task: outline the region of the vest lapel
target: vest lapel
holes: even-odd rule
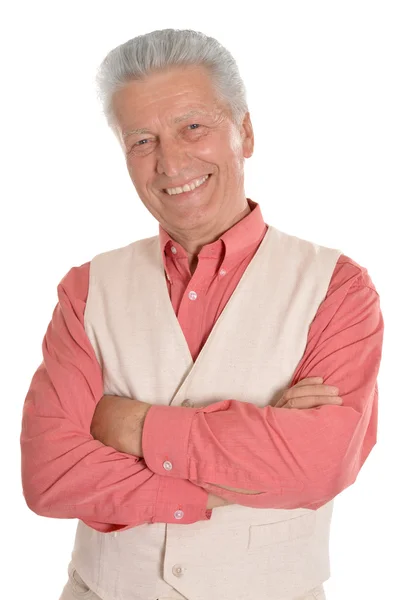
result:
[[[225,329],[231,327],[232,323],[229,317],[236,304],[236,300],[245,284],[252,277],[256,277],[255,273],[259,263],[265,262],[264,261],[270,239],[274,236],[274,228],[269,225],[266,233],[254,256],[248,265],[232,294],[219,317],[215,323],[196,360],[194,362],[185,337],[172,305],[169,295],[164,274],[164,268],[161,251],[158,243],[156,246],[157,254],[153,257],[158,266],[157,272],[162,273],[162,281],[157,285],[161,299],[165,306],[165,318],[171,321],[173,329],[181,347],[184,348],[185,360],[190,364],[190,368],[170,402],[172,404],[177,403],[177,398],[182,396],[195,375],[199,365],[207,354],[212,353],[212,346],[217,343],[218,339],[223,337]]]

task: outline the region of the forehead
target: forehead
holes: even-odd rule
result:
[[[112,100],[114,115],[121,128],[145,127],[147,121],[154,119],[167,119],[174,123],[199,115],[216,114],[222,107],[213,87],[211,77],[205,67],[196,66],[194,67],[176,67],[167,71],[154,73],[142,80],[129,82],[120,90],[115,93]]]

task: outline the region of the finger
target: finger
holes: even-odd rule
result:
[[[274,406],[277,407],[281,407],[285,404],[287,400],[296,397],[308,396],[323,395],[337,395],[340,391],[334,386],[329,386],[318,383],[323,378],[319,377],[315,377],[311,378],[306,378],[294,386],[285,390],[281,397]],[[308,385],[313,383],[315,384],[311,385]]]
[[[274,404],[274,407],[279,408],[280,408],[286,403],[286,399],[284,395],[282,395],[280,399]]]
[[[322,384],[323,382],[323,378],[321,377],[309,377],[301,380],[294,386],[292,387],[300,387],[304,385],[318,384]]]
[[[286,398],[291,399],[289,398],[308,396],[313,396],[336,395],[339,393],[339,389],[334,386],[322,385],[304,386],[289,388],[284,394]]]
[[[343,401],[341,397],[315,396],[310,396],[306,397],[301,397],[288,400],[285,404],[279,407],[282,408],[286,408],[305,409],[312,408],[323,405],[342,405]]]
[[[282,407],[286,402],[286,393],[287,393],[289,389],[292,389],[300,387],[307,385],[318,384],[322,384],[324,378],[320,377],[308,377],[301,380],[291,388],[287,388],[281,397],[274,406],[275,407]]]

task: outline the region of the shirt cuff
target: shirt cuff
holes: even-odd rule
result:
[[[160,482],[154,514],[152,522],[184,524],[190,524],[202,520],[210,520],[212,515],[212,510],[206,508],[208,500],[208,492],[201,487],[194,484],[187,480],[170,478],[162,476]]]
[[[200,409],[176,406],[152,405],[148,411],[145,418],[142,435],[142,448],[144,459],[149,469],[157,474],[172,478],[189,479],[189,465],[188,448],[189,436],[193,420]]]

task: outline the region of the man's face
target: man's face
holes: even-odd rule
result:
[[[125,87],[114,94],[113,105],[118,131],[125,153],[128,171],[139,197],[150,212],[169,233],[183,239],[217,238],[237,220],[237,215],[248,208],[244,190],[244,158],[251,156],[253,149],[253,134],[249,114],[245,116],[241,127],[237,127],[232,121],[228,107],[219,100],[213,88],[209,74],[204,67],[190,66],[152,74],[144,80],[129,82]],[[177,193],[183,185],[201,184],[193,190]]]

